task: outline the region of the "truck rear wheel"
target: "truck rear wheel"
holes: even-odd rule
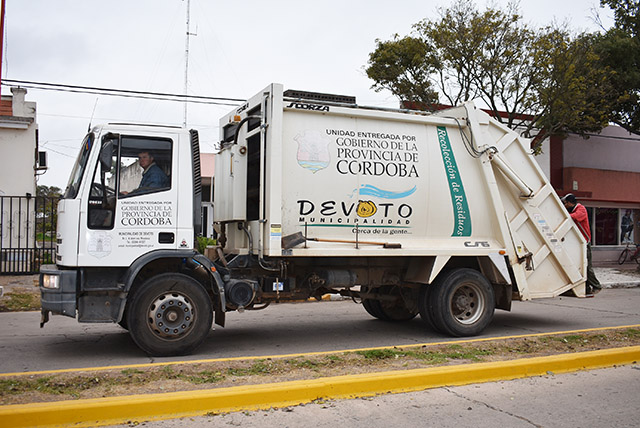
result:
[[[423,293],[420,301],[421,313],[425,312],[427,317],[436,329],[445,334],[458,337],[463,336],[472,336],[480,334],[492,320],[495,307],[495,300],[492,286],[484,276],[477,271],[466,268],[460,268],[443,273],[431,286],[431,291]]]
[[[416,317],[418,311],[409,309],[405,303],[398,287],[384,286],[377,289],[371,290],[377,293],[392,296],[396,298],[395,300],[383,300],[363,299],[362,304],[367,312],[374,317],[384,321],[398,321],[396,322],[408,321]]]
[[[150,278],[135,292],[127,316],[127,323],[131,336],[136,344],[144,351],[151,356],[171,356],[188,354],[194,351],[205,339],[211,329],[213,318],[212,306],[209,296],[200,283],[185,275],[173,273],[167,273]]]
[[[384,315],[381,310],[380,308],[379,301],[374,300],[370,299],[362,299],[362,304],[367,313],[368,313],[375,318],[379,319],[383,319]]]
[[[430,314],[428,304],[430,297],[430,293],[433,286],[429,285],[430,286],[422,286],[420,292],[419,301],[418,305],[421,319],[426,326],[430,329],[434,329],[435,328]]]

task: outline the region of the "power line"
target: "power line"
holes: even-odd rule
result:
[[[49,147],[46,148],[47,151],[51,151],[57,154],[73,159],[75,159],[76,156],[74,156],[64,153],[60,151],[58,151]]]
[[[19,86],[31,89],[36,89],[77,93],[84,93],[124,97],[172,101],[231,106],[235,106],[239,103],[247,101],[244,99],[220,97],[198,96],[197,95],[164,93],[107,88],[72,85],[43,82],[38,82],[6,79],[2,79],[2,85],[13,87]]]

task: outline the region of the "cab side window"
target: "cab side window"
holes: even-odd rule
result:
[[[165,191],[171,189],[172,147],[172,140],[164,138],[156,138],[108,134],[102,138],[98,162],[94,170],[88,202],[88,228],[93,229],[112,229],[114,225],[117,199],[133,197]]]
[[[119,181],[119,197],[127,197],[164,191],[171,188],[172,140],[164,139],[122,136]]]
[[[99,159],[94,171],[88,201],[88,226],[92,229],[109,229],[113,228],[115,213],[116,194],[115,190],[117,185],[116,180],[117,175],[118,143],[117,137],[108,136],[103,139]]]

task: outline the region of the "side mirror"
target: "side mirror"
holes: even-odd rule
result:
[[[106,140],[103,144],[99,156],[99,161],[101,166],[101,170],[102,174],[105,174],[111,170],[112,166],[112,159],[113,149],[114,145],[113,140]]]

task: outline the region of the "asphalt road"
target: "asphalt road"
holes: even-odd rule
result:
[[[74,319],[55,315],[43,329],[39,328],[40,314],[36,312],[0,313],[0,373],[6,373],[75,368],[81,368],[245,356],[258,356],[425,343],[453,340],[425,328],[419,317],[407,323],[387,323],[374,319],[367,314],[362,306],[347,300],[273,305],[264,310],[228,314],[226,328],[216,327],[202,347],[192,356],[177,358],[150,358],[136,347],[125,330],[114,324],[80,324]],[[640,288],[605,290],[592,299],[582,299],[563,297],[514,303],[511,313],[497,310],[493,321],[481,337],[491,337],[640,324]]]

